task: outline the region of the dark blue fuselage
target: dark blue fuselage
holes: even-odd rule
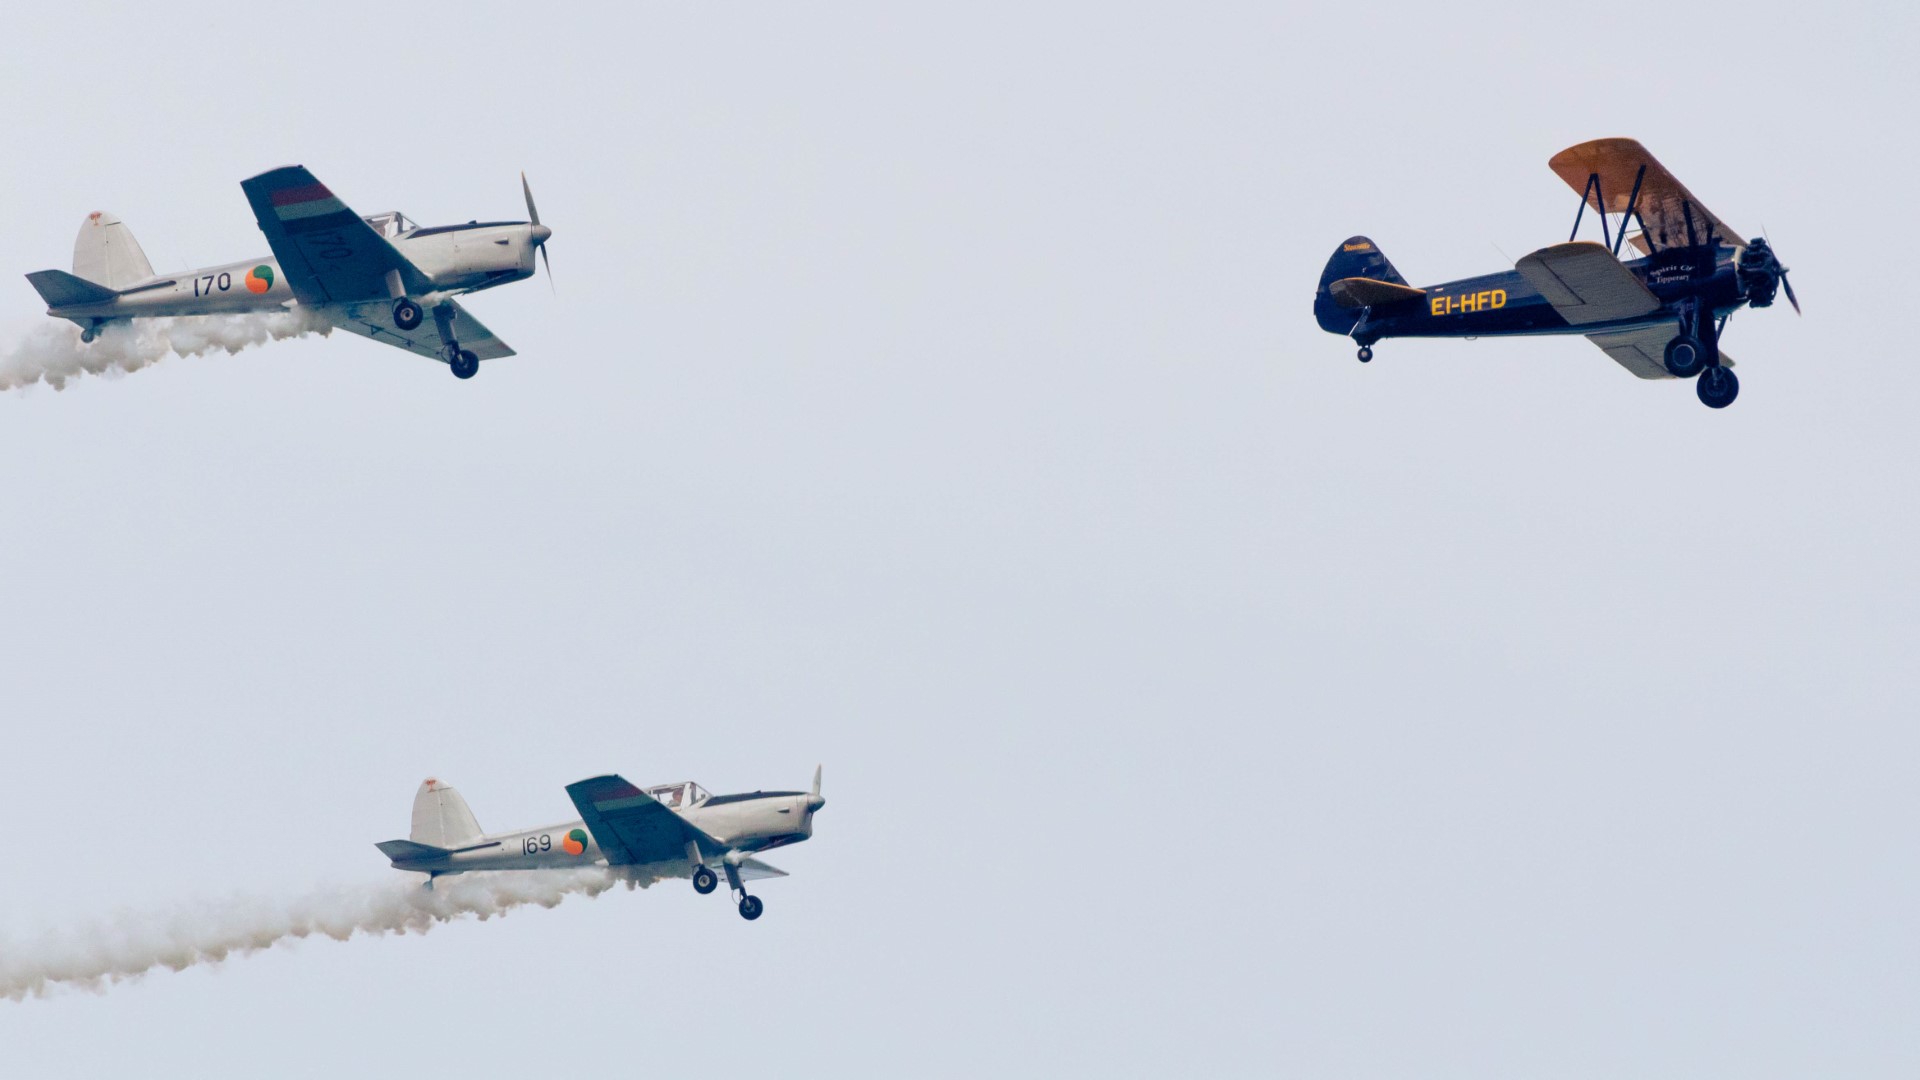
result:
[[[1671,248],[1623,264],[1663,303],[1659,309],[1634,319],[1572,325],[1517,271],[1507,271],[1428,286],[1423,297],[1386,304],[1351,313],[1351,328],[1330,324],[1323,315],[1322,326],[1332,332],[1346,334],[1364,346],[1388,337],[1465,337],[1597,333],[1679,322],[1684,304],[1698,304],[1715,319],[1746,303],[1735,274],[1735,249],[1727,246]]]

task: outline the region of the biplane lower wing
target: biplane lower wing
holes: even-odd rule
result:
[[[430,316],[411,331],[400,329],[394,321],[391,305],[386,300],[365,303],[324,305],[318,309],[334,325],[377,341],[405,349],[429,359],[445,362],[435,320]],[[453,330],[462,348],[471,351],[481,361],[515,355],[514,350],[498,339],[478,320],[457,303],[448,300],[454,310]]]
[[[1578,326],[1625,320],[1649,315],[1661,308],[1660,300],[1603,245],[1586,240],[1549,246],[1521,258],[1515,268],[1569,325]]]
[[[1645,379],[1669,379],[1674,377],[1664,365],[1665,347],[1679,332],[1677,323],[1670,322],[1623,331],[1589,334],[1587,338],[1613,359],[1638,377]],[[1721,352],[1718,360],[1722,366],[1733,367],[1734,361]]]

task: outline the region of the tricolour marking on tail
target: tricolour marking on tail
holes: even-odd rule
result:
[[[1402,286],[1408,284],[1373,242],[1365,236],[1354,236],[1343,242],[1326,264],[1315,296],[1314,311],[1317,321],[1323,330],[1342,335],[1348,335],[1361,317],[1360,309],[1342,306],[1331,293],[1330,286],[1335,281],[1351,278],[1366,278]]]
[[[115,214],[96,210],[84,221],[75,242],[73,274],[113,290],[123,290],[154,277],[148,260],[128,227]]]
[[[445,849],[461,848],[484,835],[466,802],[453,787],[431,778],[422,783],[414,801],[410,842]]]

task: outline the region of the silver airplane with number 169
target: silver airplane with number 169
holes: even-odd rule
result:
[[[435,876],[462,872],[564,868],[603,863],[617,871],[630,867],[653,878],[691,876],[695,891],[708,895],[718,886],[716,867],[725,874],[742,917],[752,921],[762,914],[763,901],[746,893],[745,881],[787,875],[753,856],[765,851],[811,838],[814,814],[825,806],[818,767],[810,791],[764,791],[714,796],[694,782],[680,782],[641,789],[618,775],[600,776],[566,786],[581,819],[548,827],[495,834],[483,833],[463,798],[453,788],[433,778],[423,782],[415,797],[410,838],[376,844],[396,868]]]
[[[453,297],[533,276],[536,249],[544,262],[551,229],[541,224],[524,173],[522,183],[529,221],[499,221],[420,227],[398,211],[360,217],[302,166],[289,165],[241,182],[273,257],[156,276],[129,228],[114,215],[96,211],[84,221],[75,245],[73,272],[43,270],[26,275],[48,305],[48,314],[80,325],[85,343],[113,325],[139,318],[211,315],[309,309],[334,326],[447,363],[460,379],[473,377],[480,361],[515,355]]]

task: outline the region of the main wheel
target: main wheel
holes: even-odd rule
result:
[[[1733,403],[1739,392],[1738,378],[1732,370],[1723,366],[1715,365],[1702,371],[1696,383],[1696,391],[1701,402],[1711,408],[1722,409]]]
[[[411,331],[419,326],[423,318],[423,313],[421,307],[410,300],[402,298],[393,307],[393,318],[396,326],[403,331]]]
[[[693,886],[696,892],[703,895],[712,893],[717,886],[717,877],[712,870],[704,866],[699,866],[693,873]]]
[[[1699,374],[1706,365],[1707,359],[1706,348],[1699,339],[1683,333],[1671,340],[1665,348],[1664,365],[1671,374],[1678,378],[1690,378]]]
[[[454,374],[460,379],[471,379],[478,371],[479,359],[471,350],[460,350],[450,365]]]
[[[1357,358],[1362,363],[1369,363],[1373,357],[1373,352],[1370,346],[1361,346],[1357,351]]]
[[[743,897],[739,904],[739,912],[744,919],[751,921],[757,919],[763,912],[763,902],[757,897],[749,895]]]
[[[84,343],[90,343],[96,339],[97,333],[95,329],[89,328],[82,331],[81,340]]]

